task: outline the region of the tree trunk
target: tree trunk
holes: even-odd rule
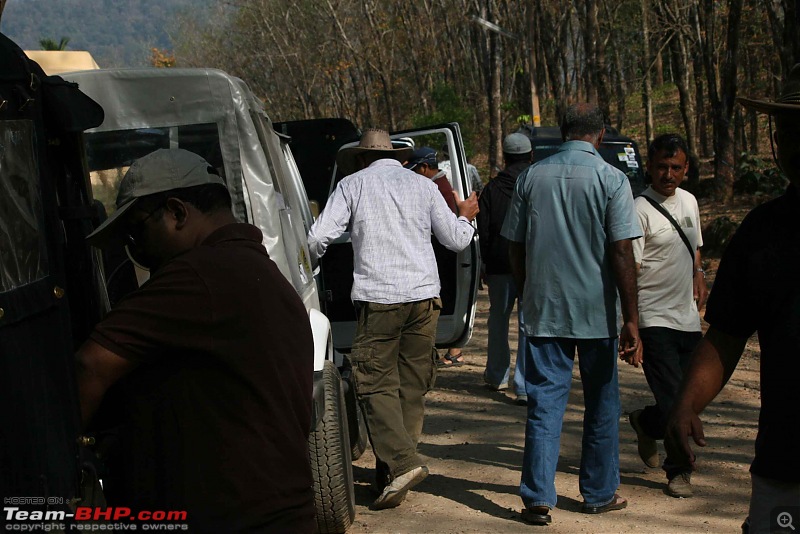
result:
[[[744,110],[743,119],[746,141],[742,149],[753,154],[758,154],[758,125],[756,112],[748,108]],[[747,87],[753,87],[756,79],[758,75],[757,70],[758,60],[752,57],[752,53],[748,52],[745,56],[745,73],[747,81]]]
[[[690,7],[690,17],[692,29],[692,37],[694,53],[692,55],[692,61],[694,74],[696,114],[697,118],[696,125],[696,137],[698,142],[699,156],[706,157],[710,156],[710,151],[708,133],[708,112],[705,99],[705,93],[704,74],[705,70],[703,57],[704,48],[700,23],[699,6],[693,3]]]
[[[703,52],[708,82],[709,99],[711,104],[713,119],[715,190],[715,195],[718,200],[727,204],[733,200],[733,185],[735,178],[735,156],[732,124],[737,85],[736,81],[739,29],[741,18],[742,0],[728,0],[727,31],[724,53],[725,59],[721,62],[719,81],[718,81],[716,68],[718,64],[715,60],[713,20],[715,13],[715,0],[704,0],[704,9],[701,13],[701,24],[705,29]]]
[[[604,41],[600,36],[600,31],[598,14],[599,10],[599,1],[586,2],[584,36],[590,79],[593,83],[597,96],[597,103],[607,120],[610,120],[610,103],[611,99],[606,65]]]
[[[626,110],[626,93],[624,69],[620,52],[618,48],[614,46],[615,50],[614,53],[616,76],[616,88],[617,114],[615,124],[618,131],[622,131]]]
[[[501,95],[501,43],[498,35],[494,33],[490,33],[490,40],[491,72],[490,81],[491,85],[490,90],[490,101],[489,106],[490,122],[489,126],[490,136],[489,165],[492,170],[499,168],[502,163],[502,130],[501,107],[502,102]]]
[[[655,86],[661,86],[664,84],[664,80],[663,61],[661,53],[657,52],[655,56]]]
[[[670,41],[669,45],[672,61],[672,69],[674,72],[675,83],[679,93],[680,110],[684,126],[685,135],[689,151],[688,156],[696,154],[695,127],[694,121],[695,117],[694,105],[690,91],[688,71],[687,67],[688,63],[688,58],[685,49],[685,45],[682,36],[678,33],[674,33]],[[676,28],[678,21],[674,21]]]
[[[651,70],[650,35],[649,30],[649,9],[648,0],[641,0],[643,41],[642,64],[643,77],[642,86],[642,102],[645,114],[645,121],[646,143],[648,147],[654,138],[654,130],[653,113],[651,97],[652,93]]]
[[[776,0],[764,2],[770,23],[773,43],[779,55],[781,68],[781,79],[785,79],[794,64],[800,61],[800,39],[797,34],[800,30],[800,8],[795,0]]]

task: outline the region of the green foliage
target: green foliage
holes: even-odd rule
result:
[[[779,169],[772,166],[769,162],[745,152],[740,155],[736,171],[737,178],[734,184],[734,194],[761,194],[769,196],[776,196],[783,192],[788,184],[788,179]]]
[[[472,122],[474,117],[472,112],[462,104],[461,98],[452,87],[440,81],[434,87],[431,97],[433,111],[428,114],[413,114],[412,123],[413,127],[419,127],[429,125],[453,122],[459,123],[467,156],[472,156],[471,140],[473,136]],[[438,146],[429,144],[429,142],[436,142],[436,140],[426,140],[420,137],[417,144],[431,146],[438,150],[441,145],[441,141]]]
[[[735,232],[738,225],[726,216],[721,216],[716,218],[703,228],[702,232],[703,236],[703,256],[707,258],[715,257],[720,258],[731,238]]]
[[[526,124],[532,124],[532,118],[530,114],[523,114],[518,116],[517,116],[515,120],[518,126],[523,126]]]
[[[61,37],[59,42],[49,38],[43,38],[38,41],[42,49],[46,51],[61,51],[65,50],[70,40],[70,37]]]

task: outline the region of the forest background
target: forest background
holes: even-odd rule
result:
[[[0,29],[26,49],[64,45],[63,36],[68,39],[67,49],[88,49],[102,67],[143,65],[217,67],[242,78],[264,101],[271,118],[276,121],[345,116],[361,128],[375,126],[392,130],[450,121],[460,122],[468,151],[486,179],[502,167],[502,136],[533,120],[537,105],[542,125],[554,125],[566,104],[578,101],[598,102],[612,126],[644,145],[660,132],[676,131],[686,137],[692,154],[704,163],[710,186],[706,192],[722,203],[733,201],[737,177],[750,176],[749,189],[783,185],[772,168],[767,119],[734,104],[737,96],[775,97],[791,66],[800,61],[800,11],[795,0],[337,0],[140,0],[131,3],[108,0],[8,0]]]

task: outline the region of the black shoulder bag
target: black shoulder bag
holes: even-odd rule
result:
[[[666,209],[653,199],[644,194],[642,196],[658,211],[667,218],[670,223],[674,226],[690,254],[692,261],[692,267],[694,270],[695,253],[687,237],[678,223],[669,213]]]

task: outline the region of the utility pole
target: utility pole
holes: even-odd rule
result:
[[[535,128],[541,126],[539,100],[535,82],[536,62],[533,52],[533,39],[531,31],[525,45],[525,52],[528,62],[530,90],[531,90],[531,119]],[[477,16],[472,16],[470,20],[490,31],[517,41],[523,41],[520,37],[489,21]],[[533,30],[533,9],[529,10],[530,24],[530,29]]]
[[[539,101],[535,78],[536,68],[536,57],[534,53],[534,38],[535,22],[533,5],[528,5],[528,13],[529,19],[527,41],[527,53],[529,65],[529,77],[531,97],[532,123],[534,127],[541,127]]]

